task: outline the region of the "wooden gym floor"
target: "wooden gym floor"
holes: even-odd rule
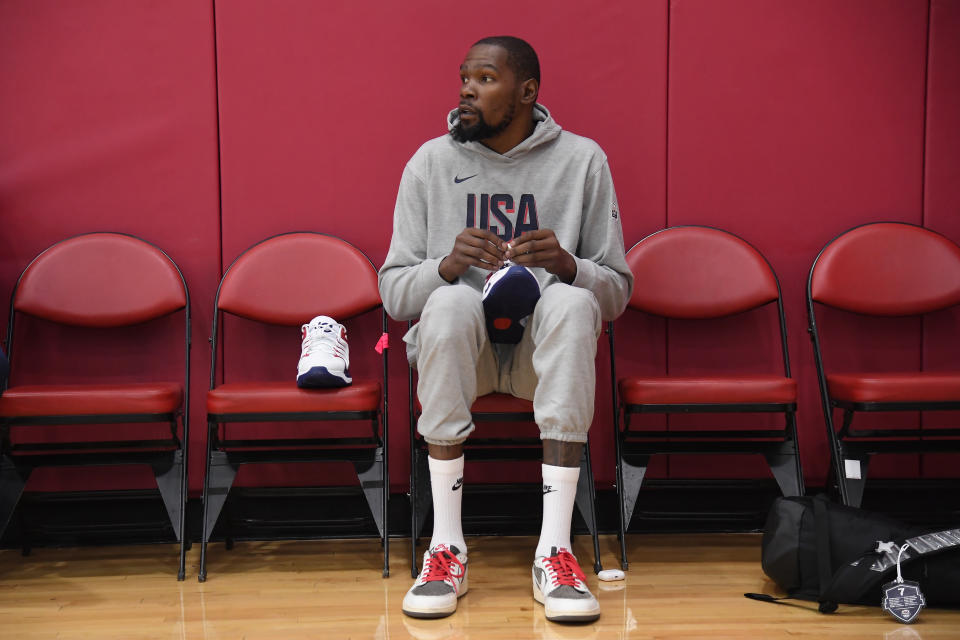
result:
[[[27,558],[17,550],[0,550],[0,636],[3,640],[136,639],[378,639],[614,639],[869,638],[875,640],[960,639],[960,610],[924,610],[914,625],[900,625],[877,607],[843,606],[833,615],[818,614],[812,603],[784,606],[748,600],[741,595],[748,591],[778,593],[760,570],[759,534],[701,534],[629,536],[630,568],[624,582],[600,583],[590,569],[592,554],[587,536],[580,536],[574,546],[604,611],[598,622],[587,625],[558,625],[547,622],[531,595],[530,565],[536,541],[533,537],[470,537],[470,592],[461,600],[457,613],[447,619],[422,621],[404,617],[399,606],[410,583],[409,539],[391,541],[391,578],[381,579],[382,558],[378,540],[239,542],[231,552],[218,543],[209,547],[209,579],[204,585],[196,581],[199,545],[189,551],[187,581],[176,582],[177,548],[171,545],[37,549]],[[615,536],[601,537],[602,561],[606,568],[617,568]]]

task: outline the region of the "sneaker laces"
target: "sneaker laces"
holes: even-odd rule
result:
[[[340,342],[338,334],[331,323],[323,322],[318,325],[304,325],[303,332],[302,347],[303,355],[308,355],[312,353],[323,352],[337,356],[343,355],[340,349]]]
[[[553,583],[554,586],[569,586],[580,589],[586,581],[586,577],[582,571],[575,556],[566,549],[560,549],[556,555],[545,558],[545,562],[550,570]]]
[[[456,594],[459,590],[459,582],[452,578],[462,579],[466,571],[465,567],[452,551],[445,548],[437,548],[428,558],[421,576],[422,582],[441,581],[451,583]]]

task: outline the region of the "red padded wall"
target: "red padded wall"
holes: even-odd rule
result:
[[[503,31],[527,37],[540,52],[543,69],[542,99],[563,126],[597,140],[608,153],[621,204],[627,246],[668,224],[709,224],[738,233],[766,255],[781,278],[787,309],[793,371],[800,383],[801,444],[808,483],[819,484],[826,473],[826,444],[803,308],[803,291],[809,265],[825,242],[852,225],[883,219],[920,223],[960,241],[960,9],[954,0],[620,0],[597,4],[493,1],[479,16],[461,17],[437,0],[364,4],[252,0],[178,0],[157,4],[102,0],[63,4],[45,1],[0,3],[0,192],[0,283],[8,291],[27,260],[54,241],[81,232],[107,229],[134,233],[165,248],[185,271],[194,303],[193,426],[192,487],[200,482],[211,306],[220,270],[245,248],[274,233],[303,229],[335,233],[354,243],[379,266],[389,243],[394,199],[403,164],[423,141],[444,132],[443,115],[456,103],[457,67],[472,40]],[[776,369],[776,338],[762,313],[703,332],[689,323],[665,323],[630,312],[618,326],[619,374]],[[882,366],[939,369],[957,366],[956,313],[919,322],[890,319],[867,331],[842,329],[830,312],[822,318],[832,369]],[[232,322],[224,333],[228,347],[252,345],[226,361],[227,378],[292,377],[300,343],[297,329],[254,330]],[[50,374],[52,328],[40,325],[24,329],[35,356],[16,363],[16,379],[105,375],[125,354],[125,348],[97,334],[76,344],[75,369]],[[406,368],[401,348],[391,354],[393,490],[403,490],[407,479]],[[609,489],[613,475],[608,353],[601,345],[593,445],[598,486]],[[762,463],[676,459],[653,469],[658,475],[766,475]],[[378,319],[369,317],[350,328],[357,371],[377,373],[380,361],[371,348],[379,332]],[[875,464],[874,474],[955,475],[955,463],[912,457]],[[325,470],[303,468],[293,472],[244,470],[255,483],[323,482]],[[179,373],[179,360],[155,344],[142,345],[142,363],[168,378]],[[30,488],[65,488],[66,474],[39,477]],[[491,481],[502,473],[486,465],[473,478]],[[404,326],[391,323],[393,346],[400,347]],[[916,421],[916,415],[880,419],[882,425]],[[116,485],[112,471],[94,480],[99,487]],[[749,349],[737,349],[748,334],[761,340]],[[131,379],[140,374],[135,366],[119,373]],[[929,415],[926,424],[936,426],[947,418]]]
[[[542,58],[542,99],[562,126],[597,140],[608,153],[622,207],[626,236],[635,238],[661,227],[664,219],[664,163],[666,2],[656,1],[608,3],[594,7],[571,2],[552,5],[547,12],[539,3],[498,0],[468,19],[437,0],[369,5],[302,0],[279,3],[245,0],[216,3],[223,194],[223,250],[226,263],[251,244],[274,233],[296,229],[320,230],[339,235],[363,249],[379,267],[389,246],[394,202],[403,166],[420,144],[445,132],[445,113],[457,103],[458,67],[472,41],[506,31],[528,38]],[[260,371],[273,376],[292,376],[299,339],[297,329],[268,337],[268,347],[235,354],[230,349],[262,336],[232,322],[226,326],[226,377],[233,379]],[[404,325],[392,324],[391,385],[392,478],[396,491],[406,486],[408,475],[405,358],[401,350]],[[612,478],[608,363],[600,360],[601,388],[598,400],[597,475],[609,483]],[[351,332],[351,355],[360,369],[376,373],[377,359],[371,355],[377,327]],[[264,472],[256,481],[286,483],[292,476],[279,469]]]
[[[794,376],[799,379],[799,427],[806,481],[822,482],[827,468],[827,450],[810,346],[804,330],[803,288],[809,267],[818,250],[833,236],[856,224],[885,219],[921,223],[921,208],[927,8],[926,1],[875,0],[794,2],[787,0],[675,0],[671,3],[669,75],[667,223],[717,225],[744,237],[769,258],[781,281],[787,314]],[[670,326],[668,365],[671,374],[702,365],[728,371],[747,367],[748,355],[761,356],[777,344],[764,332],[758,351],[742,356],[737,351],[756,326],[749,320],[741,334],[731,321],[717,333],[699,332],[682,325]],[[830,346],[856,340],[899,367],[915,368],[920,355],[920,330],[918,323],[898,323],[871,332],[824,336]],[[670,467],[672,475],[761,473],[762,464],[678,462]],[[838,368],[867,366],[852,353],[827,364]],[[916,474],[918,464],[913,460],[884,471]],[[872,468],[883,473],[881,462]]]
[[[35,2],[0,2],[0,172],[0,215],[4,228],[0,241],[0,271],[4,319],[9,293],[19,273],[35,255],[54,242],[78,233],[99,230],[119,231],[137,235],[165,249],[184,271],[193,301],[194,334],[200,347],[208,334],[212,295],[218,276],[218,173],[212,7],[209,3],[181,0],[158,3],[133,3],[122,0],[91,0],[81,3]],[[145,368],[158,378],[183,379],[183,356],[159,344],[134,342],[132,333],[119,341],[95,331],[71,339],[68,349],[53,348],[53,341],[73,335],[36,322],[21,324],[26,346],[14,369],[13,382],[82,378],[142,379]],[[65,469],[35,474],[28,489],[66,489],[87,486],[114,488],[129,485],[114,468],[95,474]],[[202,439],[205,420],[202,403],[193,403],[193,428],[192,487],[199,487],[203,470]],[[203,397],[208,354],[201,348],[193,356],[193,397]],[[155,487],[148,471],[131,471],[128,479]],[[182,337],[180,319],[166,327]]]
[[[924,225],[945,235],[955,242],[960,242],[960,2],[953,0],[932,0],[930,13],[929,61],[927,71],[927,99],[924,207]],[[931,370],[956,370],[960,361],[960,311],[952,310],[928,317],[924,326],[924,367]],[[956,456],[924,456],[922,468],[924,476],[957,476]],[[931,414],[924,417],[924,427],[957,426],[956,416]]]

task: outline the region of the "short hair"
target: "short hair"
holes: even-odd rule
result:
[[[540,68],[538,56],[532,46],[522,39],[512,36],[490,36],[477,41],[473,46],[482,45],[492,45],[502,47],[507,53],[507,63],[520,82],[533,78],[540,84]]]

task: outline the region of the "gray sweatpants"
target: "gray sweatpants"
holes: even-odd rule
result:
[[[451,445],[463,442],[474,429],[470,408],[476,397],[495,392],[502,392],[533,401],[535,418],[541,432],[541,438],[571,442],[585,442],[594,412],[595,380],[595,359],[601,324],[599,307],[592,291],[556,282],[545,289],[526,327],[521,341],[515,345],[491,344],[487,337],[480,292],[464,284],[438,288],[428,298],[419,322],[405,338],[409,361],[419,372],[417,391],[422,410],[417,429],[429,444]]]

